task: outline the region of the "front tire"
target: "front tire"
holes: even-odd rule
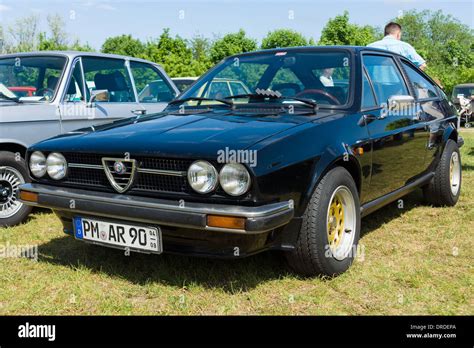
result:
[[[321,275],[326,276],[336,276],[346,271],[351,265],[354,259],[360,235],[360,206],[357,188],[353,178],[347,170],[341,167],[336,167],[328,172],[321,180],[311,198],[303,217],[303,223],[296,244],[295,250],[286,254],[290,266],[298,273],[305,276]]]
[[[0,227],[13,226],[18,224],[24,221],[32,210],[32,208],[23,204],[18,201],[19,186],[24,183],[29,182],[29,178],[24,159],[20,156],[11,152],[0,151]]]
[[[434,177],[431,180],[423,189],[423,191],[426,201],[436,206],[454,206],[457,202],[459,198],[461,189],[462,175],[461,157],[457,143],[449,138],[446,144],[438,164],[436,168]]]

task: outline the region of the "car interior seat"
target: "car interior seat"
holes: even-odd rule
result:
[[[119,71],[115,71],[109,74],[97,73],[94,77],[95,88],[98,90],[108,90],[110,98],[109,101],[112,102],[127,102],[131,101],[131,94],[125,78],[123,74]]]

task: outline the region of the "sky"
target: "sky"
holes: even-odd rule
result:
[[[78,38],[83,43],[89,43],[94,49],[99,49],[107,37],[124,34],[130,34],[144,41],[158,37],[164,28],[170,28],[172,35],[178,35],[188,40],[198,34],[212,39],[243,28],[249,36],[261,40],[269,31],[279,28],[290,28],[317,40],[323,27],[329,19],[348,10],[351,22],[362,25],[367,24],[382,27],[391,19],[401,15],[406,11],[412,9],[442,10],[446,14],[450,14],[466,25],[474,29],[474,0],[309,0],[259,0],[255,1],[245,0],[174,0],[139,0],[135,1],[83,0],[62,1],[54,0],[0,0],[0,24],[5,28],[14,23],[16,19],[33,14],[40,16],[40,30],[46,30],[46,15],[59,13],[66,23],[66,30],[71,41]]]

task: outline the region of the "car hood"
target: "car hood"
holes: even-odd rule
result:
[[[312,121],[316,116],[287,115],[273,116],[256,115],[232,116],[217,113],[182,115],[163,113],[139,119],[129,119],[96,127],[80,130],[44,141],[32,146],[31,150],[96,153],[101,154],[119,154],[150,155],[166,157],[203,158],[215,158],[218,151],[227,148],[234,150],[245,149],[262,140]]]

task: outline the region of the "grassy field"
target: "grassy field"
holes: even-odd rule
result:
[[[464,131],[466,143],[462,149],[463,169],[463,185],[460,201],[455,208],[436,208],[423,205],[421,192],[417,191],[404,198],[404,209],[399,209],[396,202],[363,219],[361,243],[364,253],[348,272],[334,279],[304,279],[293,275],[277,253],[266,253],[247,259],[235,261],[212,260],[165,255],[151,256],[136,254],[126,258],[121,251],[83,244],[63,234],[58,219],[47,211],[35,212],[27,223],[14,228],[0,229],[0,245],[37,245],[39,253],[38,262],[24,258],[0,258],[0,314],[54,314],[63,315],[86,314],[189,314],[193,315],[212,314],[409,314],[474,314],[474,131]]]

